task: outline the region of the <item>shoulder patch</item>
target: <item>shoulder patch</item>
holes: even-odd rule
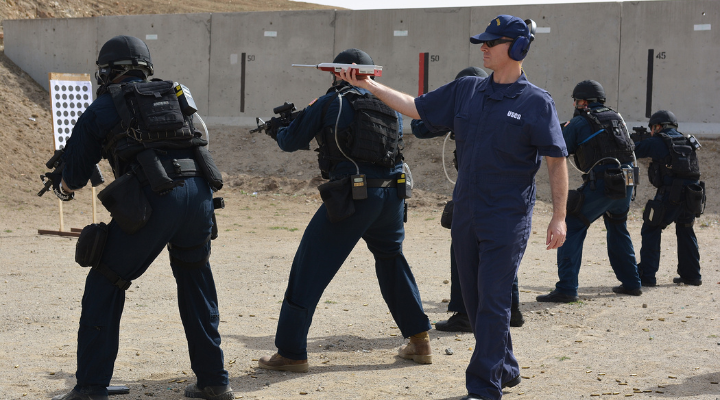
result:
[[[315,99],[311,101],[308,105],[308,107],[309,107],[316,103],[318,99],[319,98],[315,98]]]

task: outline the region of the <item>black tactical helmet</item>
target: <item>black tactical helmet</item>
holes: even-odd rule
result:
[[[468,76],[487,77],[488,75],[483,69],[476,67],[471,67],[473,66],[465,68],[456,75],[455,80]]]
[[[355,63],[359,65],[373,65],[374,62],[370,56],[362,50],[354,48],[352,48],[343,51],[337,55],[333,61],[333,63],[351,64]]]
[[[605,93],[603,87],[597,81],[591,80],[584,80],[576,85],[573,91],[572,96],[573,99],[581,99],[591,101],[598,101],[596,102],[604,103],[606,99]]]
[[[154,71],[149,49],[143,41],[135,37],[122,35],[114,37],[106,42],[102,47],[99,53],[97,61],[99,78],[106,78],[113,74],[113,70],[139,70],[143,71],[146,77],[153,75]]]
[[[662,125],[663,127],[670,126],[674,128],[678,128],[678,123],[677,119],[674,114],[670,111],[666,110],[659,110],[651,115],[648,126],[651,127],[654,125]]]

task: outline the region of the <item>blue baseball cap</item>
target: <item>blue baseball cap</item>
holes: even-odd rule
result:
[[[516,38],[520,36],[527,36],[529,33],[529,27],[521,18],[509,15],[499,15],[490,22],[483,33],[470,37],[470,43],[477,44],[501,38],[501,37]]]

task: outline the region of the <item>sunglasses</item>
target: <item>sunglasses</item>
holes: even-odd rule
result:
[[[513,39],[504,39],[500,38],[498,39],[492,40],[484,42],[487,46],[487,47],[491,48],[495,46],[500,44],[513,42]]]

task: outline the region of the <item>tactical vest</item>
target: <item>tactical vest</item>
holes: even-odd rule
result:
[[[685,135],[672,137],[663,132],[655,134],[661,138],[668,149],[669,153],[662,161],[651,161],[649,168],[649,179],[652,185],[660,189],[664,184],[664,178],[696,180],[700,178],[700,172],[698,160],[695,147]]]
[[[574,155],[576,164],[581,171],[588,172],[599,161],[604,158],[614,158],[618,160],[623,164],[629,163],[634,161],[634,144],[630,137],[624,122],[618,113],[607,107],[601,107],[596,109],[581,112],[580,115],[588,121],[594,133],[582,143],[578,147]]]
[[[338,162],[351,160],[389,168],[393,167],[402,160],[402,154],[403,142],[399,130],[398,117],[394,110],[371,94],[363,94],[348,86],[338,92],[326,102],[322,114],[323,121],[329,106],[340,96],[348,100],[355,113],[353,122],[346,128],[336,133],[334,124],[325,128],[315,137],[319,146],[318,151],[318,160],[323,176],[327,176],[332,169]]]
[[[120,123],[112,129],[103,144],[103,157],[108,159],[116,178],[132,170],[139,174],[142,168],[155,191],[162,191],[174,187],[172,177],[204,176],[215,191],[222,187],[221,175],[207,149],[208,142],[201,138],[201,134],[193,125],[192,117],[183,115],[179,102],[171,81],[154,80],[149,82],[140,81],[118,84],[108,86],[108,91],[111,95],[117,112],[121,118]],[[159,161],[155,150],[173,150],[175,149],[193,149],[196,168],[188,167],[185,174],[178,170],[181,163],[175,163],[175,167]],[[156,174],[160,174],[163,181],[160,188],[150,179]]]

